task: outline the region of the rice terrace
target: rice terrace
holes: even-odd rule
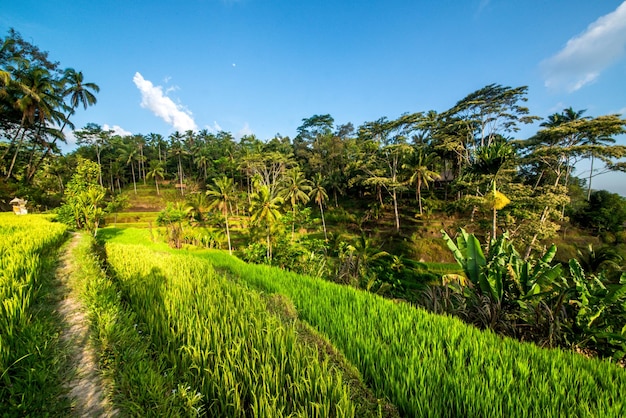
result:
[[[177,5],[128,3],[123,17],[98,4],[61,10],[24,0],[24,4],[7,6],[8,17],[0,21],[0,151],[0,417],[626,417],[626,124],[619,81],[609,69],[625,62],[614,46],[626,46],[626,2],[581,2],[557,12],[553,4],[512,6],[483,0],[457,6],[401,1],[358,8],[345,5],[272,4],[252,0],[192,2]],[[204,96],[203,105],[233,129],[223,129],[217,121],[200,124],[205,111],[182,104],[185,91]],[[84,43],[65,35],[89,24]],[[82,59],[90,75],[64,65]],[[511,85],[483,82],[484,76],[514,80]],[[550,55],[534,68],[522,68],[541,53]],[[161,85],[148,73],[158,67],[164,73]],[[103,123],[113,116],[134,130]],[[106,34],[87,8],[108,22]],[[344,122],[327,113],[308,112],[312,108],[327,107]],[[420,38],[419,55],[404,49]],[[171,85],[167,71],[185,76]],[[501,46],[496,57],[482,42]],[[126,65],[146,64],[143,74]],[[279,128],[292,136],[262,132]],[[457,44],[441,41],[455,32]],[[381,107],[398,117],[380,116]]]

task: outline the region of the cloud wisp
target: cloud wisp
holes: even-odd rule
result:
[[[236,139],[240,139],[244,136],[251,135],[255,134],[254,133],[250,127],[248,122],[245,122],[244,126],[236,133],[235,137]]]
[[[197,126],[190,112],[184,109],[165,94],[164,95],[162,86],[154,86],[152,82],[143,78],[144,77],[137,71],[132,80],[140,91],[142,96],[141,107],[148,109],[167,123],[171,125],[178,131],[183,132],[189,130],[197,130]]]
[[[132,132],[126,130],[122,128],[118,125],[113,125],[111,128],[108,124],[104,124],[101,128],[105,131],[113,131],[113,135],[126,136],[134,135],[132,133]]]
[[[626,0],[616,10],[599,18],[588,26],[584,32],[570,39],[561,51],[541,63],[544,74],[545,86],[551,89],[564,90],[573,92],[594,81],[598,78],[601,72],[626,54]]]

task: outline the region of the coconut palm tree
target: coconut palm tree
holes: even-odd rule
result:
[[[325,240],[328,241],[327,231],[325,221],[323,208],[324,202],[328,199],[328,195],[323,185],[323,181],[321,173],[318,172],[315,177],[313,181],[312,189],[309,193],[309,197],[315,201],[318,205],[320,209],[324,232]]]
[[[181,195],[185,196],[184,195],[184,172],[183,170],[181,156],[185,154],[185,150],[182,143],[183,137],[180,132],[176,131],[169,136],[170,142],[170,154],[177,157],[178,165],[178,171],[177,180],[180,186]]]
[[[254,224],[264,224],[266,229],[267,251],[267,259],[272,260],[271,233],[272,227],[281,217],[280,207],[284,203],[284,199],[280,196],[272,195],[268,186],[266,185],[261,185],[251,197],[250,218]]]
[[[70,118],[81,104],[85,110],[89,106],[95,105],[97,101],[96,97],[94,93],[98,93],[100,89],[97,84],[89,82],[84,82],[84,78],[81,71],[78,72],[71,68],[67,68],[64,72],[61,82],[65,87],[61,95],[69,101],[69,107],[63,121],[60,131],[61,133],[68,124],[73,129]],[[61,136],[55,136],[52,142],[47,145],[45,151],[34,166],[29,174],[30,179],[37,170],[40,165],[54,148],[56,144],[57,139],[62,138]]]
[[[18,155],[20,151],[27,128],[35,128],[36,125],[41,127],[45,126],[46,122],[57,120],[59,116],[55,109],[60,106],[61,100],[57,93],[58,93],[57,83],[48,70],[42,67],[21,68],[17,73],[18,84],[21,91],[14,103],[14,107],[20,111],[22,116],[20,124],[15,135],[12,139],[11,144],[17,143],[11,163],[6,175],[6,179],[10,178]]]
[[[134,163],[137,158],[138,154],[137,150],[131,140],[129,140],[123,144],[120,150],[120,159],[126,166],[130,165],[132,175],[134,191],[135,195],[137,194],[136,179],[134,167]]]
[[[304,177],[304,175],[300,169],[296,167],[288,172],[286,178],[286,187],[283,191],[283,198],[290,204],[292,211],[292,231],[291,240],[293,240],[295,233],[295,227],[296,209],[299,203],[305,204],[310,200],[309,193],[311,192],[312,188],[309,180]]]
[[[78,72],[71,68],[67,68],[64,72],[62,82],[67,86],[63,92],[63,96],[69,99],[70,108],[67,117],[68,120],[79,106],[82,105],[85,110],[87,107],[95,105],[97,101],[95,94],[101,90],[97,84],[90,82],[84,82],[84,77],[81,71]],[[65,124],[61,127],[62,131]]]
[[[438,158],[438,156],[434,153],[429,153],[422,148],[418,149],[415,149],[410,158],[409,162],[405,164],[405,168],[409,168],[412,173],[408,183],[416,185],[416,199],[418,202],[420,216],[423,215],[422,195],[421,193],[422,185],[429,189],[429,183],[439,178],[439,173],[433,170],[432,169]]]
[[[151,166],[146,174],[146,178],[150,179],[154,178],[156,187],[157,195],[160,195],[159,187],[158,183],[158,179],[163,179],[165,175],[164,164],[156,160],[152,160],[149,165]]]
[[[229,252],[232,256],[232,250],[229,226],[229,220],[228,216],[231,202],[235,197],[235,187],[232,179],[225,176],[213,179],[213,184],[209,186],[206,194],[210,201],[211,202],[208,207],[210,209],[216,208],[222,212],[225,220],[225,227],[228,243]]]

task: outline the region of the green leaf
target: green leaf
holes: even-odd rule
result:
[[[590,318],[587,324],[587,327],[591,327],[592,323],[601,315],[605,308],[606,307],[602,307],[600,310],[590,317]]]
[[[570,259],[569,261],[569,265],[571,277],[575,280],[577,287],[579,287],[585,279],[585,275],[583,270],[579,263],[576,259]]]
[[[502,276],[498,270],[490,270],[485,274],[480,275],[480,287],[483,292],[488,292],[494,299],[499,300],[502,298],[503,290],[502,280]]]
[[[557,250],[556,244],[552,244],[552,245],[541,259],[541,261],[545,263],[549,263],[552,261],[556,254]]]
[[[453,255],[459,266],[465,269],[466,265],[466,261],[464,255],[460,250],[447,233],[442,229],[441,231],[443,238]]]
[[[481,284],[481,290],[487,291],[490,289],[483,289],[483,285],[480,281],[481,273],[482,275],[481,268],[486,265],[486,260],[478,239],[471,233],[467,238],[467,261],[466,272],[469,278],[472,282]]]

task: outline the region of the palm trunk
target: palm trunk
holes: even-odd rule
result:
[[[396,222],[396,231],[399,232],[400,230],[400,225],[398,209],[397,200],[397,192],[395,188],[394,188],[392,196],[393,196],[394,209],[394,213]]]
[[[25,133],[25,130],[23,130],[19,142],[17,143],[15,152],[12,159],[11,164],[8,171],[5,179],[8,180],[11,176],[16,160],[23,142],[23,138]]]
[[[136,180],[135,176],[134,165],[132,161],[131,162],[131,169],[133,181],[134,191],[135,195],[137,195]]]
[[[321,214],[323,225],[324,234],[325,238],[325,241],[328,241],[327,234],[326,226],[324,217],[324,213],[323,208],[321,200],[319,203]]]
[[[421,193],[421,177],[418,177],[417,182],[417,194],[419,209],[420,216],[424,215],[423,214],[423,211]]]
[[[225,224],[227,236],[229,252],[230,255],[232,255],[232,251],[230,234],[229,229],[229,220],[227,214],[227,213],[224,214],[225,218]]]
[[[98,165],[99,173],[99,182],[101,187],[103,187],[102,171],[100,155],[100,149],[98,145],[96,143],[96,149]]]
[[[295,233],[295,206],[292,206],[292,227],[291,242],[293,242]]]
[[[179,153],[178,159],[179,165],[178,163],[179,169],[179,177],[180,185],[181,195],[184,196],[184,190],[183,192],[184,187],[182,186],[184,186],[183,181],[184,183],[182,165]]]

